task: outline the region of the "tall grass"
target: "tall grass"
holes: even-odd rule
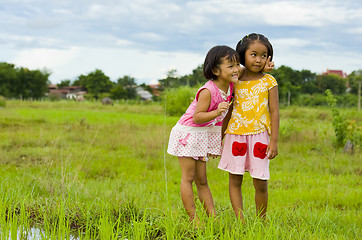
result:
[[[293,107],[281,109],[281,123],[279,155],[270,165],[271,177],[269,184],[269,203],[267,221],[262,223],[255,215],[254,192],[251,177],[246,173],[243,183],[243,192],[246,221],[245,225],[235,219],[228,197],[228,178],[227,173],[217,169],[218,159],[208,162],[208,179],[215,201],[217,218],[206,218],[199,203],[197,209],[205,226],[197,229],[188,222],[179,194],[180,172],[177,159],[164,153],[164,146],[167,142],[169,132],[179,117],[165,117],[161,105],[134,105],[116,104],[112,106],[103,106],[99,103],[53,102],[30,102],[8,101],[6,108],[0,109],[0,239],[31,238],[35,228],[42,239],[338,239],[361,239],[361,189],[362,161],[360,147],[356,148],[354,154],[350,155],[335,147],[331,113],[328,108],[300,108]],[[345,116],[354,121],[361,128],[362,113],[349,109],[339,109]]]

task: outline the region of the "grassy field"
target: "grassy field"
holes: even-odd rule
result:
[[[281,109],[281,121],[279,155],[270,165],[271,178],[269,182],[269,204],[267,222],[261,222],[255,217],[254,192],[250,175],[246,173],[243,184],[243,190],[246,224],[242,224],[234,217],[228,197],[228,176],[226,172],[217,169],[218,159],[211,160],[208,164],[208,176],[217,211],[217,218],[203,217],[200,204],[198,209],[205,224],[203,228],[195,229],[188,223],[179,194],[180,171],[177,159],[164,153],[170,130],[179,117],[165,117],[163,106],[157,105],[136,105],[116,104],[112,106],[104,106],[99,103],[81,102],[31,102],[7,101],[6,108],[0,108],[0,239],[30,239],[35,228],[42,239],[362,239],[361,227],[362,219],[362,158],[360,146],[355,147],[353,155],[343,153],[342,149],[334,149],[335,135],[333,131],[331,111],[327,108],[309,108],[291,107]],[[340,109],[341,115],[350,120],[355,120],[357,127],[362,128],[362,113],[351,109]]]

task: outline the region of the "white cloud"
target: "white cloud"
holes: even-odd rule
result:
[[[350,28],[345,31],[345,32],[354,34],[359,35],[360,35],[360,38],[362,38],[362,27],[358,27],[354,28]]]
[[[271,40],[274,47],[278,47],[278,48],[283,46],[283,48],[287,48],[289,49],[297,47],[302,48],[300,47],[305,47],[311,44],[312,42],[309,41],[309,40],[297,38],[281,38],[279,39],[275,39]]]
[[[48,17],[41,16],[37,16],[37,17],[30,19],[27,20],[26,25],[28,27],[34,29],[52,29],[58,26],[59,24],[59,23],[56,19]]]
[[[151,83],[155,83],[160,79],[164,78],[169,70],[176,69],[179,76],[189,74],[199,65],[203,63],[203,57],[195,53],[177,52],[141,51],[137,49],[120,49],[100,48],[74,47],[66,50],[56,49],[35,49],[22,51],[13,59],[10,62],[22,67],[27,67],[31,69],[39,69],[48,68],[52,73],[50,79],[53,83],[57,83],[65,79],[73,80],[81,74],[88,74],[96,69],[100,69],[114,81],[123,76],[128,75],[134,77],[136,80]]]
[[[307,48],[301,48],[288,46],[284,45],[280,45],[274,55],[273,62],[274,60],[277,67],[283,65],[288,66],[294,69],[299,70],[305,69],[319,74],[323,72],[327,69],[336,69],[345,71],[349,74],[353,71],[361,69],[362,67],[361,61],[356,61],[356,56],[352,49],[348,52],[341,52],[337,50],[333,50],[333,47],[328,47],[329,51],[326,51],[322,48],[314,48],[312,51]]]
[[[146,41],[163,41],[167,39],[163,36],[162,35],[150,32],[140,32],[133,35],[133,36],[137,37],[135,38],[144,39]]]
[[[17,51],[28,48],[47,48],[55,46],[59,46],[60,47],[62,46],[61,41],[62,40],[54,38],[39,36],[29,35],[7,34],[6,33],[0,36],[0,42],[4,45],[6,45],[11,48],[16,49]]]
[[[131,1],[121,0],[60,0],[56,1],[34,0],[23,0],[5,1],[1,0],[0,20],[3,24],[0,30],[0,60],[31,68],[48,68],[52,70],[51,80],[56,82],[65,79],[73,79],[81,74],[85,74],[99,68],[114,80],[125,75],[130,75],[142,82],[151,82],[163,78],[171,68],[175,68],[179,75],[190,74],[193,69],[203,62],[205,53],[214,45],[227,44],[233,47],[243,35],[253,32],[264,33],[272,42],[275,52],[275,61],[277,65],[282,64],[297,68],[309,69],[316,72],[335,66],[346,71],[357,70],[362,67],[362,61],[353,56],[362,56],[362,13],[362,1],[346,0],[324,0],[320,1],[310,0],[259,0],[251,1],[229,0],[135,0]]]
[[[16,57],[10,60],[10,62],[20,66],[27,67],[33,69],[39,69],[46,68],[55,69],[60,66],[66,64],[76,57],[80,49],[74,47],[64,50],[58,49],[36,48],[27,50],[19,51]]]

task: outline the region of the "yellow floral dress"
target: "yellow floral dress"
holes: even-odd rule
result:
[[[265,74],[261,79],[249,81],[238,81],[234,86],[234,102],[232,114],[225,134],[251,135],[260,133],[267,131],[270,136],[271,134],[271,124],[268,103],[269,90],[278,85],[273,75]]]

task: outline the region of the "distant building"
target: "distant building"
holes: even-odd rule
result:
[[[48,94],[59,94],[62,98],[69,99],[75,99],[83,97],[87,93],[85,88],[80,86],[66,86],[58,88],[56,85],[52,84],[51,83],[48,87],[49,91]]]
[[[48,87],[49,91],[52,90],[53,90],[57,89],[57,85],[55,84],[49,84]]]
[[[147,101],[151,101],[152,99],[152,94],[149,92],[145,90],[141,87],[138,87],[137,86],[136,91],[138,95],[138,97],[139,95],[141,99]]]
[[[323,72],[322,75],[329,75],[334,74],[339,76],[343,78],[347,78],[348,75],[341,70],[333,70],[327,69],[326,72]]]
[[[49,84],[48,87],[48,91],[47,96],[49,96],[49,94],[55,94],[64,99],[71,99],[78,100],[83,99],[84,101],[84,96],[87,92],[85,88],[80,86],[69,86],[59,87],[58,89],[57,85],[53,84]],[[137,87],[136,90],[137,95],[143,100],[147,101],[151,101],[153,96],[150,92],[146,90],[141,87]],[[151,86],[154,95],[159,96],[159,93],[157,87],[155,87],[159,85],[154,85],[154,87]]]
[[[152,94],[155,96],[160,96],[160,94],[159,90],[160,84],[152,84],[148,86],[151,87],[152,91]]]

